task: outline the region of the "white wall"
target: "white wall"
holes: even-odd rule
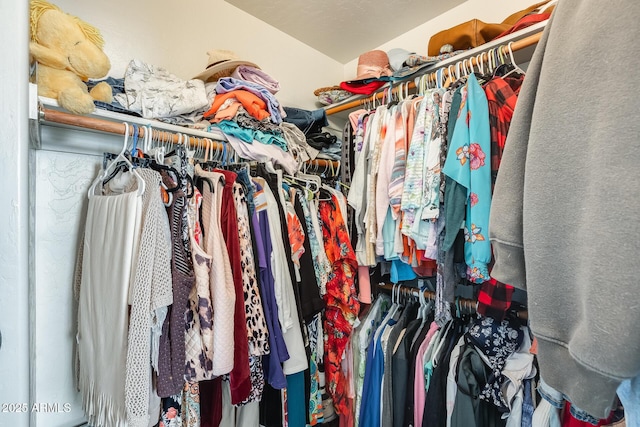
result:
[[[184,0],[177,2],[146,0],[119,0],[99,1],[51,0],[65,11],[75,15],[99,28],[105,40],[105,50],[112,62],[111,76],[122,77],[127,64],[134,57],[166,69],[184,79],[189,79],[205,69],[208,58],[206,52],[213,49],[226,49],[234,51],[241,58],[255,63],[280,82],[281,90],[276,96],[283,105],[311,109],[316,108],[314,90],[319,87],[316,82],[341,81],[343,73],[343,65],[262,21],[221,0]]]
[[[0,353],[0,426],[23,427],[29,424],[30,410],[22,405],[29,405],[29,367],[29,288],[28,255],[29,251],[28,152],[28,6],[26,1],[2,1],[0,3],[0,53],[3,59],[0,65],[0,148],[3,160],[0,169],[0,180],[3,184],[3,189],[0,193],[0,282],[0,333],[2,337]]]
[[[427,48],[430,37],[438,32],[475,18],[490,23],[500,22],[513,13],[534,4],[535,0],[467,0],[467,1],[406,33],[381,45],[377,49],[388,51],[393,48],[402,48],[423,55],[427,55]],[[356,58],[344,65],[344,79],[355,78],[358,58]]]
[[[34,353],[32,357],[32,398],[34,402],[52,404],[57,411],[49,410],[32,413],[32,426],[62,427],[79,425],[85,418],[81,403],[81,397],[75,386],[74,356],[77,328],[77,306],[73,296],[74,273],[79,237],[84,224],[87,200],[87,190],[95,175],[100,163],[100,157],[40,150],[33,152],[32,173],[32,206],[34,225],[32,232],[34,244],[33,261],[34,266],[32,303],[35,309],[32,321],[32,334],[34,338]]]

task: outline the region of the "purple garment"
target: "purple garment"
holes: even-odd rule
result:
[[[286,115],[279,102],[267,89],[260,85],[246,81],[236,79],[232,77],[224,77],[219,79],[215,90],[217,94],[227,93],[236,90],[245,90],[255,95],[264,101],[267,105],[267,109],[271,115],[271,122],[278,124],[282,123],[283,119]]]
[[[254,83],[262,86],[274,95],[280,90],[279,82],[260,69],[251,66],[239,65],[230,76],[236,79]]]
[[[272,244],[268,229],[269,225],[266,210],[252,212],[252,221],[255,232],[255,245],[258,257],[259,275],[263,304],[269,335],[269,341],[271,352],[263,357],[265,376],[269,384],[276,389],[286,388],[287,383],[282,367],[282,363],[290,358],[287,350],[278,318],[278,311],[275,298],[274,281],[268,256],[272,250]]]

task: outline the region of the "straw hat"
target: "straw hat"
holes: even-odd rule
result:
[[[206,69],[193,78],[205,81],[216,81],[220,78],[230,76],[236,68],[241,65],[245,65],[260,69],[260,67],[250,61],[241,60],[233,51],[216,49],[208,52],[209,58]]]
[[[363,80],[376,79],[391,76],[393,72],[390,67],[388,56],[386,52],[379,50],[374,50],[363,53],[359,56],[357,68],[357,75],[355,79],[348,80],[348,82],[359,82]]]

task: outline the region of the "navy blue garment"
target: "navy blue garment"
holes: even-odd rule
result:
[[[116,94],[124,94],[125,92],[124,78],[119,78],[107,77],[106,79],[100,80],[89,80],[86,84],[88,89],[90,90],[99,83],[104,81],[110,85],[112,89],[113,100],[110,104],[100,101],[94,100],[94,104],[97,108],[135,116],[142,117],[139,113],[128,110],[114,99]]]
[[[325,109],[307,110],[290,107],[283,107],[287,115],[284,119],[285,122],[294,124],[296,126],[307,136],[309,134],[321,132],[323,126],[328,126],[328,121]]]

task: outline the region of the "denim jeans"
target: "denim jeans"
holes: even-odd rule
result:
[[[99,83],[104,81],[110,85],[112,89],[112,95],[125,93],[124,78],[118,78],[109,77],[99,80],[90,80],[86,83],[89,90],[90,90]],[[101,101],[94,100],[94,105],[98,108],[110,111],[141,117],[141,115],[135,112],[129,110],[124,107],[114,99],[110,105]]]
[[[523,382],[523,388],[524,396],[523,394],[522,412],[522,416],[521,427],[532,427],[532,420],[534,409],[531,388],[531,379],[525,379]]]
[[[640,376],[636,376],[635,378],[624,380],[617,389],[617,393],[624,408],[626,425],[629,426],[635,426],[640,425]]]
[[[323,127],[328,125],[328,122],[325,110],[321,109],[311,111],[297,108],[287,107],[283,107],[287,115],[284,119],[285,122],[291,123],[298,127],[305,135],[315,132],[319,132]]]
[[[541,377],[540,383],[538,387],[538,391],[541,396],[553,406],[559,409],[563,409],[565,400],[571,402],[568,397],[554,389],[544,382],[544,381]],[[580,421],[588,422],[594,425],[598,425],[599,420],[595,418],[586,412],[579,409],[572,404],[570,410],[573,417]]]

